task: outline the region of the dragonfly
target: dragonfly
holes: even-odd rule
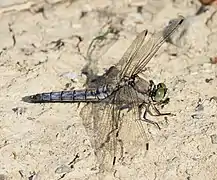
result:
[[[155,125],[159,127],[157,123],[151,120],[146,117],[147,113],[154,116],[168,115],[171,113],[162,113],[157,109],[156,105],[164,103],[167,89],[164,83],[155,84],[152,80],[148,81],[138,75],[144,72],[146,66],[156,53],[165,41],[169,40],[174,32],[178,31],[184,21],[184,17],[179,17],[170,21],[166,27],[162,30],[154,33],[146,40],[148,34],[148,30],[144,30],[138,34],[117,64],[111,66],[102,76],[97,76],[86,84],[86,89],[81,89],[68,91],[48,92],[40,93],[23,97],[22,100],[29,103],[52,103],[56,102],[63,103],[86,103],[80,112],[83,124],[90,138],[91,144],[93,148],[101,171],[108,171],[112,169],[116,163],[122,160],[130,154],[133,155],[137,154],[138,147],[143,151],[148,151],[148,139],[145,132],[144,121]],[[143,108],[145,111],[141,112]],[[152,111],[154,110],[155,114]]]

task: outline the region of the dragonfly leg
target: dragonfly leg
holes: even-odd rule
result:
[[[144,103],[139,106],[140,111],[140,115],[141,113],[142,108],[146,107],[145,108],[145,113],[144,111],[142,118],[143,116],[142,120],[146,122],[154,125],[159,129],[161,129],[157,122],[155,122],[151,120],[146,117],[146,116],[148,112],[151,116],[152,114],[149,109],[149,106],[151,105],[147,105]]]
[[[149,114],[153,116],[159,116],[172,115],[171,113],[162,113],[158,110],[154,104],[151,104],[151,106],[156,113],[156,114],[151,113],[151,111],[149,111]]]

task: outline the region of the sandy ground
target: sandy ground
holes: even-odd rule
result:
[[[0,11],[0,142],[0,180],[10,179],[49,180],[99,179],[96,168],[96,160],[79,113],[80,109],[74,104],[30,104],[20,101],[23,96],[40,92],[73,88],[81,88],[85,81],[85,76],[81,76],[81,71],[87,63],[85,59],[88,46],[93,38],[111,28],[114,30],[91,55],[94,60],[94,71],[99,74],[119,60],[125,50],[137,33],[145,29],[152,31],[163,28],[169,20],[181,15],[188,17],[184,36],[175,40],[176,46],[166,43],[148,65],[148,79],[152,79],[156,82],[164,82],[169,89],[170,103],[161,111],[169,111],[177,116],[162,118],[151,117],[162,127],[160,131],[150,124],[146,125],[146,133],[149,139],[150,147],[146,156],[138,154],[135,158],[131,158],[128,164],[119,164],[107,179],[152,179],[160,180],[185,179],[192,180],[201,179],[206,180],[217,179],[217,79],[217,67],[216,63],[217,49],[217,13],[215,5],[209,6],[206,11],[198,16],[194,16],[200,6],[198,1],[177,0],[132,1],[79,0],[75,1],[19,1],[13,1],[2,1]],[[211,58],[214,63],[209,63]]]

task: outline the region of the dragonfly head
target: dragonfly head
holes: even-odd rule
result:
[[[152,86],[150,91],[150,95],[153,101],[159,103],[167,103],[169,100],[169,98],[167,98],[167,88],[165,84],[164,83],[160,83],[157,85],[154,84],[153,81],[149,82],[153,85],[150,86]]]

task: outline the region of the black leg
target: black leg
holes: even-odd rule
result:
[[[140,115],[141,113],[141,111],[143,107],[145,107],[145,111],[143,115],[143,119],[142,120],[147,122],[148,123],[155,125],[159,130],[160,128],[160,127],[157,122],[155,122],[151,120],[147,119],[146,114],[147,116],[147,113],[151,115],[152,116],[160,116],[173,115],[174,117],[174,114],[168,113],[162,113],[156,108],[154,104],[150,103],[148,104],[142,103],[139,107]],[[156,113],[157,114],[153,114],[150,110],[150,107],[152,107],[152,108]]]
[[[159,116],[172,115],[171,113],[162,113],[156,108],[154,104],[151,104],[151,106],[156,113],[157,114],[151,114],[153,113],[149,112],[150,115],[155,116]]]
[[[152,114],[149,109],[149,106],[151,105],[145,105],[144,103],[142,104],[141,104],[139,108],[140,109],[140,113],[141,115],[141,110],[144,106],[145,107],[145,111],[143,115],[143,119],[142,120],[146,122],[154,125],[159,129],[161,129],[157,122],[155,122],[146,118],[147,112],[151,115],[152,115]]]

